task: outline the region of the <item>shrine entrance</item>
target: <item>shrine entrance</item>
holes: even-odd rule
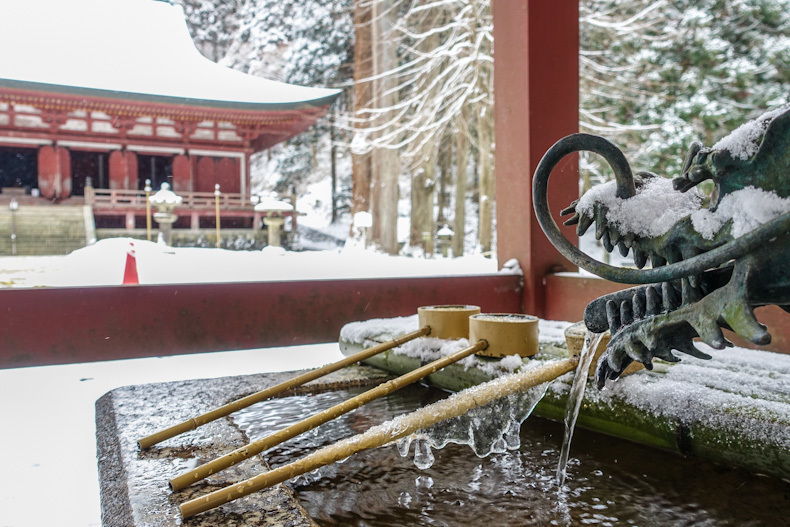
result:
[[[84,195],[84,189],[88,177],[91,177],[94,188],[105,189],[109,188],[109,157],[107,153],[101,152],[77,151],[70,151],[72,175],[72,194],[80,196]]]
[[[28,190],[38,186],[38,163],[37,150],[32,148],[0,147],[0,188],[23,188]]]
[[[138,154],[138,175],[137,190],[144,189],[146,180],[151,180],[151,187],[155,190],[161,189],[161,184],[166,182],[173,187],[173,156],[167,155],[146,155]]]

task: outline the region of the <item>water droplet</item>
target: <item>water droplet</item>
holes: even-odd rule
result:
[[[414,462],[415,466],[421,470],[425,470],[429,468],[433,465],[435,459],[430,446],[429,442],[425,440],[421,440],[416,443],[415,447]]]

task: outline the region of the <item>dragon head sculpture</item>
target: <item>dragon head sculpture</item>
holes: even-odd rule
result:
[[[651,370],[653,358],[677,363],[675,350],[702,358],[711,358],[693,345],[695,336],[716,350],[732,345],[721,332],[724,327],[760,346],[770,343],[771,336],[754,316],[754,307],[773,304],[790,311],[790,172],[790,105],[767,113],[737,129],[709,149],[696,142],[690,148],[681,175],[671,180],[645,171],[634,175],[622,152],[610,142],[595,135],[575,134],[561,139],[543,156],[533,179],[533,200],[538,221],[553,245],[573,263],[604,278],[618,282],[642,285],[607,295],[590,302],[585,311],[585,323],[592,332],[611,331],[610,342],[596,369],[599,389],[610,379],[616,379],[632,361],[638,361]],[[548,210],[547,191],[550,172],[564,156],[577,151],[592,151],[603,156],[615,172],[615,181],[596,186],[562,212],[563,216],[571,215],[565,225],[575,225],[580,236],[594,225],[595,234],[609,253],[617,248],[623,256],[631,252],[637,269],[612,267],[591,258],[576,248],[561,233]],[[711,179],[715,188],[708,198],[698,191],[697,185]]]

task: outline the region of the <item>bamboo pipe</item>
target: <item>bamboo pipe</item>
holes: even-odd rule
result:
[[[366,432],[332,444],[289,464],[184,503],[179,507],[183,518],[188,518],[239,498],[348,457],[354,453],[381,446],[448,419],[459,416],[476,407],[482,406],[502,397],[551,381],[577,367],[579,356],[551,362],[525,372],[499,378],[477,387],[465,390],[438,402],[370,429]]]
[[[181,489],[264,451],[366,404],[423,378],[474,353],[484,350],[488,345],[487,341],[481,339],[475,344],[441,358],[390,381],[384,383],[363,393],[281,430],[204,464],[171,480],[169,485],[174,492]]]
[[[419,337],[429,335],[431,331],[430,326],[424,326],[418,330],[366,349],[333,363],[305,373],[279,384],[247,396],[203,414],[140,439],[137,443],[140,449],[145,449],[165,440],[195,429],[207,423],[228,415],[234,412],[270,398],[285,391],[296,387],[343,368],[349,365],[366,359]]]

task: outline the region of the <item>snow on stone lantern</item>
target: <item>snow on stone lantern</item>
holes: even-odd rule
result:
[[[362,240],[363,246],[367,248],[369,233],[373,225],[373,221],[372,214],[367,211],[359,211],[354,214],[353,219],[353,224]]]
[[[263,223],[267,226],[268,236],[268,245],[274,247],[281,247],[281,228],[284,223],[284,214],[293,212],[294,208],[292,204],[272,198],[263,197],[260,201],[254,208],[255,211],[263,213]]]
[[[171,245],[172,224],[177,220],[178,216],[174,214],[174,210],[182,201],[182,197],[176,194],[170,189],[170,185],[166,182],[161,185],[160,190],[153,195],[149,197],[149,202],[158,210],[153,215],[154,220],[158,223],[166,244]]]
[[[453,241],[454,231],[449,228],[447,224],[444,225],[437,233],[438,244],[443,257],[448,257],[449,249]]]

